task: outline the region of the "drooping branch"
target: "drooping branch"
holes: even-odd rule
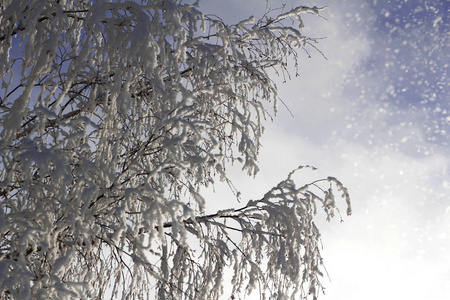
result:
[[[239,208],[220,211],[209,215],[202,214],[210,200],[203,198],[201,191],[219,178],[238,195],[226,170],[230,163],[240,164],[250,176],[258,172],[257,160],[264,121],[267,117],[266,102],[272,102],[275,110],[278,99],[276,81],[270,76],[271,70],[289,80],[290,66],[297,67],[301,52],[315,40],[303,35],[301,13],[318,13],[318,9],[295,8],[291,11],[271,11],[259,20],[251,17],[235,25],[228,25],[218,18],[202,15],[197,6],[172,0],[158,1],[43,1],[9,0],[0,21],[0,77],[5,78],[2,88],[0,123],[0,224],[0,268],[5,271],[0,282],[0,295],[10,299],[21,299],[23,295],[49,298],[104,298],[109,290],[116,297],[126,299],[164,297],[168,299],[218,299],[223,292],[225,269],[232,268],[234,275],[231,284],[234,296],[242,297],[260,285],[268,298],[304,296],[320,287],[321,263],[318,231],[313,221],[319,205],[331,219],[337,209],[333,192],[340,192],[349,204],[348,192],[332,177],[297,187],[292,174],[262,197]]]

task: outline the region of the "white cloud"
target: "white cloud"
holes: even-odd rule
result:
[[[391,149],[371,149],[350,141],[340,140],[332,146],[321,147],[296,135],[282,135],[280,131],[268,131],[268,139],[261,154],[262,173],[251,186],[241,180],[239,188],[251,187],[248,194],[254,195],[281,179],[294,166],[292,162],[309,163],[320,167],[321,175],[329,174],[340,178],[348,187],[353,200],[354,214],[341,224],[336,220],[328,224],[323,218],[316,220],[323,236],[325,263],[333,282],[328,282],[324,279],[325,286],[329,287],[327,295],[321,299],[359,299],[378,299],[382,296],[387,299],[420,299],[419,294],[428,299],[443,299],[450,279],[449,259],[447,255],[449,250],[448,235],[450,224],[449,214],[444,209],[449,205],[445,187],[445,181],[441,181],[450,159],[442,155],[434,155],[418,159]],[[415,292],[407,288],[414,285]]]
[[[450,160],[447,146],[437,144],[426,138],[427,128],[423,124],[430,116],[425,110],[400,107],[394,103],[379,101],[371,95],[364,95],[364,86],[377,86],[377,79],[361,72],[362,68],[354,68],[373,54],[380,35],[374,36],[370,26],[374,26],[375,12],[366,5],[347,5],[329,1],[318,1],[332,7],[325,13],[329,21],[320,21],[308,32],[327,37],[318,46],[330,60],[324,60],[318,53],[311,59],[302,59],[300,78],[280,85],[280,94],[296,117],[292,119],[283,107],[273,124],[266,124],[267,130],[260,156],[261,172],[255,179],[248,179],[239,174],[234,177],[238,189],[242,191],[244,201],[262,196],[265,191],[280,181],[296,166],[310,164],[320,169],[317,175],[305,174],[305,181],[310,176],[330,175],[338,177],[349,189],[353,202],[354,214],[343,223],[317,220],[323,235],[324,257],[332,282],[324,281],[328,294],[320,299],[446,299],[450,293],[450,259],[447,254],[450,249],[450,195]],[[359,93],[343,86],[349,83],[349,73]],[[306,1],[314,5],[317,1]]]

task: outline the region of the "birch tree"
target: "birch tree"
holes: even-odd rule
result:
[[[226,172],[230,165],[237,164],[251,177],[258,172],[257,160],[264,120],[276,111],[278,99],[274,75],[288,80],[297,70],[299,59],[315,50],[316,40],[302,34],[304,13],[319,15],[321,8],[301,6],[287,10],[271,10],[259,19],[251,17],[233,25],[226,24],[219,17],[203,14],[196,3],[177,0],[131,1],[79,0],[2,0],[0,21],[0,72],[1,76],[0,111],[1,138],[0,143],[0,294],[2,299],[162,299],[242,299],[256,289],[263,299],[317,298],[322,287],[323,265],[320,253],[320,235],[313,219],[319,208],[331,219],[338,211],[334,195],[342,196],[342,203],[351,214],[348,191],[337,179],[330,177],[298,185],[291,174],[257,200],[212,214],[205,214],[206,207],[214,199],[204,199],[202,191],[217,181],[228,183],[238,197]],[[233,275],[230,283],[224,279],[226,269]],[[224,296],[224,285],[231,291]]]

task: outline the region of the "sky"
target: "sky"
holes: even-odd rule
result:
[[[253,179],[236,172],[232,177],[243,198],[257,199],[286,176],[296,166],[310,164],[320,169],[317,173],[304,175],[313,178],[331,175],[341,180],[348,188],[352,199],[353,215],[340,223],[338,218],[328,222],[318,216],[316,222],[322,234],[324,262],[331,280],[323,278],[326,294],[319,298],[324,300],[383,299],[447,299],[450,294],[450,84],[447,74],[450,61],[450,1],[446,0],[341,0],[278,1],[268,1],[269,7],[308,5],[329,6],[322,14],[325,19],[305,16],[306,34],[322,38],[318,46],[327,59],[316,53],[309,59],[305,57],[300,60],[300,77],[279,85],[279,94],[294,116],[280,106],[279,113],[273,122],[267,123],[260,154],[260,173]],[[266,1],[208,0],[200,3],[204,12],[217,14],[227,22],[233,23],[252,15],[259,16],[264,12]],[[220,191],[219,205],[225,205],[226,192]]]
[[[321,38],[318,47],[326,57],[314,51],[311,58],[300,58],[300,76],[284,83],[279,79],[279,93],[293,115],[280,104],[278,116],[271,122],[267,122],[259,159],[261,172],[254,178],[249,178],[236,170],[232,171],[231,177],[243,200],[258,199],[268,190],[286,177],[290,171],[300,165],[312,165],[318,168],[317,172],[304,174],[305,180],[309,181],[330,175],[338,178],[348,189],[352,198],[353,216],[344,218],[342,224],[337,217],[328,223],[320,214],[316,222],[322,234],[324,262],[330,278],[322,278],[327,293],[320,300],[373,300],[377,299],[438,300],[448,299],[450,294],[450,82],[447,74],[450,62],[450,0],[268,0],[267,5],[272,8],[304,5],[329,6],[322,12],[323,18],[305,15],[305,34]],[[201,0],[200,7],[203,12],[217,14],[230,25],[252,15],[261,17],[266,7],[266,0]],[[240,207],[226,188],[216,187],[212,209],[223,209],[231,206]]]

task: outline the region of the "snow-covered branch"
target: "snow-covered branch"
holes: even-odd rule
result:
[[[264,122],[267,116],[265,102],[273,103],[275,112],[278,99],[277,86],[269,74],[269,69],[288,79],[290,66],[296,67],[302,50],[307,51],[315,40],[302,34],[301,13],[319,13],[318,9],[297,8],[291,11],[269,12],[261,19],[249,18],[235,25],[227,25],[218,17],[202,15],[195,3],[169,0],[159,1],[7,0],[0,18],[0,73],[2,80],[0,95],[0,235],[0,297],[8,299],[40,298],[53,299],[153,298],[168,299],[218,299],[223,292],[225,269],[235,272],[231,284],[235,298],[243,297],[259,285],[268,299],[318,293],[321,262],[318,244],[319,234],[313,222],[318,202],[331,219],[337,209],[332,191],[339,191],[349,203],[347,190],[333,177],[297,188],[291,176],[269,191],[265,196],[242,207],[205,215],[204,211],[210,200],[203,197],[202,190],[220,180],[233,186],[226,169],[229,164],[241,164],[243,171],[252,176],[258,172],[257,159]]]

